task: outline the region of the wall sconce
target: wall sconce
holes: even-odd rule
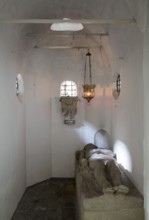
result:
[[[93,97],[94,99],[95,93],[95,89],[96,85],[94,84],[92,84],[92,80],[91,67],[91,54],[88,49],[88,53],[87,51],[85,61],[84,76],[84,84],[82,85],[83,89],[83,93],[82,97],[88,101],[88,104]],[[87,80],[87,71],[88,73],[88,83],[86,82]]]

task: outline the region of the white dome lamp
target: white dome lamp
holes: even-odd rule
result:
[[[54,23],[52,24],[50,28],[51,28],[52,31],[79,31],[83,29],[83,27],[82,23],[79,23],[71,22],[70,23],[71,19],[65,18],[63,18],[64,22]],[[69,22],[67,22],[68,20]]]

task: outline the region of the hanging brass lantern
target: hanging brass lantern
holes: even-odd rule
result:
[[[94,98],[95,94],[95,89],[96,85],[94,84],[92,84],[92,80],[91,67],[91,54],[88,49],[88,53],[87,51],[85,61],[84,76],[84,84],[82,85],[83,89],[83,93],[82,97],[87,100],[88,104],[90,101],[90,100]],[[88,71],[88,75],[87,77],[87,73]],[[87,83],[87,79],[88,77],[88,81]],[[88,63],[88,67],[87,65]]]

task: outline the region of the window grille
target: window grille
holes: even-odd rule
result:
[[[121,83],[120,74],[118,74],[116,81],[116,88],[118,93],[120,93],[121,87]]]
[[[113,86],[113,95],[116,100],[119,96],[121,91],[121,78],[119,73],[115,73],[113,79],[114,77],[112,88]]]
[[[60,89],[60,96],[62,97],[63,96],[68,97],[66,96],[75,97],[77,96],[77,87],[75,82],[71,81],[66,81],[62,82]]]

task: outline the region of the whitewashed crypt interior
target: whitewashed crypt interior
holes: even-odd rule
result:
[[[120,0],[94,0],[90,1],[58,0],[36,0],[28,1],[10,0],[0,0],[0,95],[1,99],[0,120],[0,220],[10,220],[27,186],[32,185],[52,177],[74,177],[74,159],[76,150],[82,149],[85,144],[94,142],[94,135],[97,130],[102,128],[108,131],[112,138],[112,147],[117,156],[117,161],[124,166],[130,178],[144,197],[145,220],[149,220],[149,190],[148,186],[149,178],[148,162],[149,136],[149,104],[148,100],[149,92],[148,84],[149,80],[148,66],[149,52],[149,5],[148,1]],[[77,112],[74,125],[66,125],[61,111],[60,94],[60,86],[63,81],[74,81],[77,86],[77,95],[79,99],[77,103]],[[84,66],[85,58],[88,48],[91,54],[92,74],[92,80],[96,85],[94,98],[88,103],[82,96],[82,87],[84,75]],[[76,32],[55,32],[50,29],[51,24],[58,21],[63,22],[65,17],[75,22],[79,20],[84,29]],[[112,88],[115,72],[121,75],[121,90],[118,98],[113,97]],[[16,95],[16,78],[19,73],[23,77],[24,85],[20,93]]]

